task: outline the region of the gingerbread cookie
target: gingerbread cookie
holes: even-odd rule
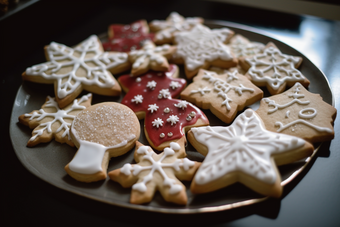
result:
[[[186,158],[185,147],[185,139],[183,138],[176,143],[174,142],[170,142],[170,147],[165,148],[163,152],[159,154],[155,153],[149,146],[145,146],[137,141],[134,156],[134,158],[137,163],[132,165],[128,163],[123,166],[122,168],[114,170],[108,173],[109,177],[114,181],[119,182],[124,188],[128,188],[132,187],[130,202],[134,204],[141,204],[150,202],[154,196],[155,192],[158,190],[166,201],[182,205],[187,204],[187,196],[184,185],[179,181],[182,180],[188,181],[192,179],[196,171],[201,163],[192,161]]]
[[[74,102],[63,109],[60,109],[55,99],[49,96],[47,97],[45,102],[42,106],[40,110],[34,110],[33,112],[19,116],[19,122],[33,129],[32,136],[29,140],[27,144],[28,147],[32,147],[40,143],[45,143],[50,142],[54,137],[57,142],[70,144],[70,146],[74,146],[70,136],[69,130],[72,122],[75,117],[78,113],[91,105],[92,94],[88,94],[81,97],[80,99],[74,100]]]
[[[107,169],[110,158],[119,156],[124,154],[133,148],[140,135],[140,126],[139,121],[131,109],[119,103],[111,102],[104,102],[92,106],[80,112],[73,121],[71,128],[71,137],[78,150],[70,163],[65,166],[65,169],[68,174],[75,179],[82,182],[91,182],[106,179],[107,175]]]
[[[167,18],[165,21],[161,20],[154,20],[149,23],[149,24],[151,31],[156,33],[155,36],[155,40],[154,42],[158,45],[159,45],[167,43],[173,43],[174,39],[174,35],[178,32],[191,30],[196,24],[203,24],[204,20],[203,18],[197,17],[193,17],[185,18],[176,12],[172,12]]]
[[[337,111],[334,107],[323,101],[321,96],[318,94],[314,94],[305,89],[300,83],[296,83],[293,87],[283,93],[277,95],[262,99],[258,110],[256,111],[262,119],[267,129],[274,132],[278,132],[302,138],[312,143],[332,140],[334,137],[333,123],[335,119]]]
[[[208,109],[221,120],[226,123],[230,123],[235,117],[238,111],[242,110],[247,106],[252,104],[259,100],[263,97],[263,91],[256,86],[244,76],[240,74],[235,70],[232,72],[226,72],[223,74],[218,74],[214,72],[201,69],[196,77],[195,75],[192,83],[181,92],[181,98],[194,104],[203,109]]]
[[[281,178],[276,165],[288,164],[309,156],[313,153],[313,145],[300,138],[266,130],[259,116],[252,109],[247,109],[244,113],[240,114],[229,127],[221,127],[223,126],[193,128],[188,133],[188,139],[193,146],[201,153],[206,156],[195,176],[191,185],[191,191],[194,193],[207,193],[230,185],[236,182],[240,182],[251,189],[263,195],[273,197],[280,197],[282,193]]]
[[[121,102],[129,107],[135,112],[139,119],[144,119],[144,131],[150,145],[157,150],[163,150],[164,148],[169,146],[170,142],[174,142],[185,136],[185,131],[194,126],[201,126],[208,125],[209,122],[205,115],[200,109],[184,100],[174,99],[172,98],[179,96],[180,93],[184,88],[187,82],[183,79],[177,78],[173,78],[178,72],[178,67],[175,65],[170,65],[170,70],[166,72],[162,72],[150,71],[143,75],[136,78],[126,75],[119,77],[119,81],[126,94]]]
[[[229,45],[233,54],[237,57],[251,57],[257,54],[262,53],[265,47],[265,45],[261,43],[257,42],[252,42],[248,39],[245,37],[239,34],[236,34],[231,38],[230,43]]]
[[[143,47],[143,43],[147,40],[154,41],[154,34],[149,33],[149,28],[147,22],[144,20],[139,20],[128,25],[114,24],[110,25],[108,31],[108,37],[109,35],[108,41],[103,43],[103,47],[105,51],[129,52],[133,50],[138,50]]]
[[[292,87],[296,82],[300,82],[303,86],[308,87],[310,82],[297,68],[298,68],[302,61],[302,58],[298,56],[293,56],[284,54],[272,43],[268,43],[262,53],[257,54],[252,57],[240,59],[240,64],[242,68],[247,71],[246,76],[256,85],[260,87],[266,86],[268,90],[271,95],[279,94],[285,90],[287,86]]]
[[[231,53],[230,48],[226,44],[234,34],[234,32],[227,28],[214,29],[210,29],[204,25],[198,24],[192,30],[188,31],[179,32],[175,34],[175,42],[177,45],[177,49],[173,57],[172,61],[178,64],[183,64],[184,62],[185,73],[188,79],[193,78],[198,73],[199,69],[207,69],[211,66],[215,66],[224,68],[228,68],[236,66],[238,62],[237,58]]]
[[[129,59],[132,64],[131,75],[136,76],[141,75],[145,73],[150,70],[159,71],[168,71],[169,67],[168,59],[170,59],[176,49],[175,47],[166,44],[161,46],[155,46],[155,44],[149,40],[144,42],[142,49],[138,50],[131,51],[129,54]]]
[[[127,53],[104,52],[101,44],[97,36],[93,35],[74,48],[71,48],[64,45],[53,42],[45,48],[45,54],[48,62],[27,68],[22,76],[24,80],[40,83],[54,83],[55,96],[60,108],[64,108],[69,104],[80,94],[83,89],[96,94],[113,96],[121,94],[121,88],[111,73],[115,74],[128,70],[130,66]]]

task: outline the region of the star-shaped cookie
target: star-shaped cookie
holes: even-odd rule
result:
[[[239,34],[235,34],[231,39],[229,45],[233,54],[237,57],[250,57],[259,53],[262,53],[265,46],[264,44],[257,42],[251,42],[250,40],[243,36]]]
[[[79,99],[74,100],[74,102],[63,109],[60,109],[55,99],[49,96],[46,98],[46,102],[42,106],[40,110],[35,110],[30,113],[19,116],[19,122],[30,127],[32,129],[34,129],[32,133],[32,137],[28,140],[27,146],[32,147],[40,143],[45,143],[50,142],[54,137],[56,141],[62,143],[66,143],[71,146],[75,146],[71,139],[69,131],[74,118],[78,113],[91,105],[92,95],[88,94],[83,96]]]
[[[24,80],[40,83],[50,83],[54,84],[55,96],[57,102],[60,108],[64,108],[69,104],[80,94],[83,89],[96,94],[114,96],[120,94],[121,90],[120,86],[111,73],[116,74],[128,70],[131,66],[128,60],[128,56],[126,53],[112,52],[104,52],[100,41],[97,36],[93,35],[75,47],[71,48],[59,43],[53,42],[49,45],[45,47],[45,53],[47,62],[30,67],[26,69],[22,76]]]
[[[257,54],[252,57],[245,57],[240,59],[240,64],[242,68],[247,71],[246,76],[256,85],[260,87],[266,86],[270,94],[273,95],[281,93],[285,90],[287,86],[291,87],[297,82],[301,83],[303,86],[308,87],[310,82],[297,68],[299,67],[302,61],[302,57],[283,54],[275,45],[274,43],[268,43],[262,53]]]
[[[167,44],[160,46],[156,46],[151,40],[146,40],[143,44],[142,49],[129,52],[129,59],[132,64],[131,75],[136,76],[143,74],[150,70],[159,71],[168,71],[169,67],[168,59],[171,58],[176,48],[175,46],[171,46]]]
[[[175,34],[175,42],[177,46],[177,49],[173,57],[172,61],[178,64],[184,64],[185,68],[185,73],[188,79],[190,79],[194,77],[200,69],[207,69],[211,66],[215,66],[224,68],[228,68],[236,66],[238,62],[237,58],[231,53],[230,48],[226,44],[234,34],[234,32],[228,28],[212,29],[200,24],[198,24],[189,31],[183,31]]]
[[[235,70],[232,72],[226,72],[222,74],[218,74],[214,72],[201,69],[198,74],[198,75],[193,78],[193,82],[181,92],[181,98],[194,104],[203,109],[210,109],[212,113],[224,122],[229,123],[234,119],[238,111],[242,110],[247,106],[252,104],[259,100],[263,97],[263,91],[256,86],[244,76],[240,74]]]
[[[327,141],[334,138],[334,132],[333,123],[336,117],[337,110],[329,104],[323,101],[322,97],[318,94],[314,94],[305,89],[298,81],[293,87],[283,93],[262,99],[260,103],[260,107],[256,111],[263,121],[267,129],[274,132],[278,132],[299,137],[304,139],[312,143]]]
[[[282,193],[281,178],[276,165],[281,165],[291,163],[309,156],[313,153],[313,146],[301,138],[273,132],[266,130],[259,116],[252,109],[247,109],[244,113],[240,114],[230,126],[226,127],[221,126],[192,128],[188,133],[188,139],[193,146],[201,153],[206,156],[195,176],[191,185],[191,191],[194,193],[204,193],[214,191],[232,184],[236,182],[240,182],[255,191],[265,196],[280,197]]]
[[[185,18],[176,12],[172,12],[166,19],[165,21],[163,20],[154,20],[149,23],[150,29],[151,31],[156,33],[155,36],[155,40],[154,42],[158,45],[164,44],[167,43],[173,43],[174,39],[174,35],[178,32],[191,30],[196,24],[202,24],[204,21],[204,19],[199,17],[191,17]]]
[[[166,201],[182,205],[187,204],[187,197],[184,185],[179,180],[191,180],[201,163],[193,161],[186,158],[185,147],[185,139],[183,138],[176,143],[171,142],[169,147],[165,148],[163,152],[159,154],[155,153],[149,146],[145,146],[137,141],[134,156],[134,158],[137,163],[132,165],[128,163],[123,166],[122,168],[114,170],[108,173],[109,177],[114,181],[119,182],[124,188],[128,188],[132,187],[130,202],[134,204],[141,204],[150,202],[154,196],[155,192],[158,190]]]
[[[178,67],[175,65],[170,65],[170,70],[165,72],[154,71],[150,71],[136,78],[129,75],[120,76],[118,80],[126,94],[121,102],[131,108],[136,114],[139,119],[144,119],[144,132],[149,143],[155,150],[162,150],[170,144],[170,142],[175,142],[185,136],[185,132],[191,127],[209,125],[209,121],[203,112],[199,108],[184,100],[172,99],[178,97],[180,93],[184,88],[186,84],[186,80],[181,78],[174,78],[178,73]]]

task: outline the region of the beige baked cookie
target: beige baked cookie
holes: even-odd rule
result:
[[[128,70],[131,66],[126,53],[112,52],[104,52],[100,41],[97,36],[93,35],[75,47],[71,48],[59,43],[51,42],[45,49],[45,54],[47,62],[30,67],[21,75],[24,80],[40,83],[54,84],[55,96],[60,108],[64,108],[69,104],[81,93],[83,89],[96,94],[112,96],[120,95],[121,89],[118,83],[112,75],[118,73]]]
[[[200,24],[198,24],[189,31],[183,31],[175,34],[175,43],[177,48],[172,60],[175,63],[180,64],[184,64],[185,72],[187,78],[190,79],[194,77],[198,73],[199,69],[207,69],[212,66],[215,66],[225,68],[235,67],[238,62],[237,58],[232,54],[230,48],[226,44],[234,34],[234,32],[228,28],[212,29]]]
[[[313,145],[300,138],[266,130],[259,116],[252,109],[247,109],[244,113],[240,114],[230,126],[226,127],[221,126],[192,128],[188,133],[188,139],[193,146],[201,153],[206,156],[192,181],[191,190],[194,193],[204,193],[211,192],[230,185],[237,182],[241,183],[258,193],[266,196],[275,197],[280,197],[282,193],[281,178],[277,166],[294,162],[309,156],[313,153]]]
[[[19,116],[19,122],[33,129],[32,136],[29,140],[27,144],[28,147],[32,147],[40,143],[45,143],[50,142],[54,137],[57,142],[70,144],[70,146],[74,146],[70,136],[69,130],[72,122],[75,117],[78,113],[91,105],[92,94],[88,94],[81,97],[81,98],[74,100],[74,102],[63,109],[60,109],[55,99],[49,96],[47,97],[45,102],[42,106],[40,110],[35,110],[30,113]]]
[[[181,98],[194,104],[203,109],[209,109],[216,116],[225,123],[229,123],[233,121],[238,111],[242,110],[247,106],[252,104],[259,100],[263,97],[263,91],[256,86],[244,76],[240,74],[235,70],[232,72],[226,72],[223,74],[218,74],[214,72],[201,69],[197,75],[193,78],[193,82],[186,87],[181,93]]]
[[[131,109],[119,103],[111,102],[104,102],[92,106],[79,113],[74,120],[71,127],[71,137],[78,150],[72,160],[65,167],[66,172],[75,179],[82,182],[91,182],[106,179],[107,175],[107,169],[110,158],[119,156],[124,154],[133,148],[140,135],[140,126],[139,121]]]
[[[274,43],[268,43],[262,53],[257,54],[252,57],[248,57],[240,58],[240,64],[242,68],[247,71],[246,76],[256,85],[260,87],[266,87],[271,95],[282,93],[287,87],[292,87],[296,82],[300,82],[303,86],[308,87],[310,82],[297,68],[299,67],[302,61],[302,58],[298,56],[293,56],[284,54],[276,47]]]
[[[166,19],[165,21],[163,20],[154,20],[149,23],[150,30],[155,33],[155,38],[154,42],[158,45],[164,44],[167,43],[173,43],[174,39],[174,35],[178,32],[191,30],[196,24],[203,24],[204,20],[203,18],[199,17],[191,17],[185,18],[176,12],[172,12]]]
[[[231,49],[231,51],[237,58],[244,57],[250,57],[263,52],[265,46],[263,43],[255,42],[250,41],[250,40],[243,36],[239,34],[235,34],[231,39],[229,45]]]
[[[259,109],[256,111],[263,121],[267,129],[274,132],[278,132],[302,138],[312,143],[328,141],[334,138],[334,132],[333,123],[336,117],[337,110],[334,107],[323,101],[322,97],[318,94],[314,94],[305,89],[300,83],[296,83],[293,87],[283,93],[263,99],[261,100]]]
[[[169,147],[165,148],[163,152],[159,154],[155,153],[150,146],[145,146],[137,141],[134,156],[134,158],[137,163],[132,165],[128,163],[123,166],[122,168],[111,171],[108,175],[112,180],[120,183],[124,188],[128,188],[132,187],[130,202],[134,204],[141,204],[150,202],[158,190],[163,198],[168,202],[184,205],[187,203],[187,196],[185,186],[179,181],[190,181],[193,177],[200,164],[199,162],[192,161],[186,158],[185,148],[184,144],[186,139],[182,138],[177,142],[171,142]]]
[[[169,70],[169,65],[168,61],[172,56],[176,49],[176,46],[171,46],[167,44],[160,46],[156,46],[151,40],[146,40],[143,44],[142,49],[138,50],[133,50],[129,52],[129,59],[132,64],[131,75],[136,76],[143,74],[150,70],[159,71],[165,71]]]

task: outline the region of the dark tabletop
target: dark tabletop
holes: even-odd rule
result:
[[[122,2],[97,0],[95,1],[21,1],[21,7],[0,19],[0,54],[1,102],[1,149],[2,155],[1,205],[2,209],[0,223],[9,226],[27,225],[40,226],[161,226],[155,219],[161,219],[164,225],[189,225],[193,223],[197,226],[203,225],[218,226],[340,226],[340,220],[340,131],[339,118],[335,122],[335,137],[331,142],[323,144],[311,166],[295,183],[284,188],[284,196],[280,199],[269,199],[264,202],[253,205],[220,212],[197,214],[174,215],[133,210],[119,207],[92,200],[63,190],[49,184],[29,172],[21,163],[14,152],[9,135],[9,122],[16,93],[22,82],[21,73],[28,67],[44,61],[42,46],[53,41],[73,46],[93,34],[100,34],[106,31],[109,24],[115,23],[128,24],[139,19],[150,21],[154,19],[165,19],[173,10],[186,17],[199,16],[207,19],[229,21],[251,26],[264,31],[277,39],[286,43],[304,54],[327,76],[335,98],[334,105],[338,110],[340,106],[340,22],[310,16],[295,15],[206,1],[133,1],[127,0]]]

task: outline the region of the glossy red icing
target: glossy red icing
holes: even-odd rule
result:
[[[151,40],[151,42],[154,38],[154,34],[150,34],[148,35],[140,35],[139,37],[129,38],[115,38],[111,39],[107,42],[105,42],[102,44],[105,51],[113,51],[124,52],[128,52],[132,50],[138,50],[142,48],[143,44],[143,42],[147,40]]]
[[[184,100],[172,99],[173,97],[177,97],[186,85],[186,80],[179,78],[172,78],[172,75],[175,73],[177,66],[173,65],[170,65],[170,70],[166,72],[159,72],[151,71],[139,77],[132,77],[129,75],[123,75],[118,79],[122,86],[127,87],[129,90],[123,99],[121,103],[126,105],[131,108],[135,112],[139,112],[141,111],[145,112],[145,117],[144,124],[150,140],[156,147],[167,141],[178,139],[184,136],[183,129],[184,127],[195,124],[198,118],[200,118],[208,124],[208,119],[202,111],[191,103],[188,103],[186,108],[184,109],[174,106]],[[164,89],[169,89],[170,94],[169,98],[159,98],[160,91]],[[171,122],[166,122],[170,115],[174,115],[178,116],[179,120],[176,124],[171,125]],[[151,123],[158,118],[163,119],[163,125],[158,128]],[[132,101],[137,95],[143,95],[143,103],[136,103]],[[160,108],[152,113],[148,109],[150,104],[155,104]],[[147,84],[153,80],[157,83],[154,89],[147,88]],[[170,87],[172,81],[177,82],[179,86],[174,89]],[[195,112],[195,116],[189,121],[186,119],[191,112]],[[169,108],[169,112],[167,114],[164,110],[165,108]],[[164,133],[164,138],[160,137],[160,133]],[[172,136],[168,135],[172,132]]]

